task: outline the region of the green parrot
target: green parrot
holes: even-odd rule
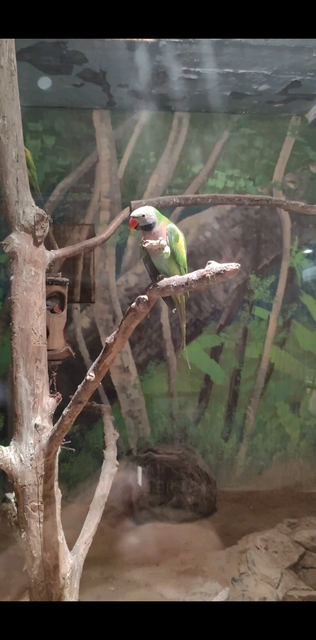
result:
[[[142,231],[141,252],[141,257],[150,276],[152,281],[156,282],[165,277],[169,277],[177,275],[184,275],[188,273],[187,262],[187,250],[185,238],[183,234],[176,225],[152,206],[144,206],[137,209],[131,213],[129,221],[129,227],[131,231],[138,230]],[[186,324],[185,295],[181,294],[172,297],[166,297],[162,299],[173,312],[178,311],[181,329],[182,339],[181,349],[185,350],[186,357],[189,368],[190,368],[186,346]]]
[[[25,147],[25,153],[27,169],[29,182],[31,189],[32,190],[36,192],[39,196],[40,197],[43,204],[44,205],[43,199],[39,188],[37,177],[37,173],[36,168],[31,152]]]

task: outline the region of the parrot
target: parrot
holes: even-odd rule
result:
[[[160,213],[156,208],[147,205],[136,209],[130,214],[129,223],[129,227],[132,232],[136,230],[142,232],[142,239],[140,245],[140,251],[143,262],[151,279],[154,283],[165,277],[169,277],[177,275],[181,276],[188,273],[187,262],[187,249],[185,237],[178,227],[165,216]],[[178,311],[182,337],[181,350],[185,350],[186,359],[189,369],[190,367],[186,346],[186,324],[185,295],[180,294],[173,297],[164,297],[163,299],[172,312]]]
[[[29,183],[32,191],[32,189],[39,195],[45,210],[45,208],[42,196],[39,187],[37,177],[37,173],[36,168],[31,152],[25,147],[24,146],[25,151],[25,155],[28,175]]]

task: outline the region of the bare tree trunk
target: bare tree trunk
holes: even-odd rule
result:
[[[110,369],[111,377],[117,393],[122,415],[125,421],[131,449],[135,452],[138,438],[147,439],[150,433],[150,427],[145,403],[129,343],[125,343]],[[117,162],[110,116],[110,112],[98,110],[93,113],[100,164],[101,192],[101,203],[99,231],[103,231],[121,209],[120,189],[117,170]],[[102,344],[104,344],[106,338],[113,332],[114,328],[122,319],[122,313],[116,289],[116,246],[109,244],[99,247],[96,253],[96,303],[94,307],[95,318]],[[104,267],[106,263],[106,273]]]
[[[50,398],[48,385],[45,311],[46,287],[45,274],[48,263],[48,254],[43,244],[50,225],[46,213],[36,207],[30,193],[25,160],[17,77],[14,40],[0,40],[0,84],[3,89],[1,93],[0,146],[0,162],[1,182],[11,234],[4,242],[4,249],[11,254],[11,311],[12,377],[14,412],[13,439],[6,452],[8,463],[3,467],[13,484],[17,502],[17,517],[23,545],[30,596],[31,600],[58,599],[62,581],[49,582],[48,565],[53,565],[55,549],[59,548],[57,571],[61,579],[68,566],[67,548],[64,544],[57,518],[52,517],[53,508],[49,512],[44,526],[43,517],[43,473],[46,448],[52,425],[52,415],[56,407],[56,399]],[[45,531],[49,530],[51,545],[45,548]],[[56,497],[52,496],[52,507]]]
[[[254,428],[256,415],[268,368],[271,348],[273,344],[287,280],[291,249],[291,221],[289,213],[282,209],[278,209],[278,213],[280,218],[282,227],[283,249],[282,259],[278,285],[269,320],[262,358],[258,371],[256,381],[251,400],[248,406],[247,411],[244,432],[244,438],[239,453],[237,461],[237,472],[239,476],[244,470],[250,435]],[[295,140],[295,134],[300,124],[302,118],[293,116],[290,122],[288,133],[286,137],[276,166],[273,178],[273,182],[282,183],[284,172],[292,150]],[[273,197],[282,198],[283,194],[279,189],[273,188]]]

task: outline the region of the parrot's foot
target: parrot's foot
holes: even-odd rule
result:
[[[157,276],[157,283],[161,282],[164,278],[165,280],[165,276],[161,274]]]
[[[162,237],[157,240],[144,240],[143,243],[143,247],[147,249],[153,250],[156,252],[163,253],[167,246],[168,246],[166,241],[164,241]]]

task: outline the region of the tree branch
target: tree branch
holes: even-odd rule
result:
[[[128,143],[122,159],[118,169],[118,176],[119,180],[122,180],[125,170],[133,151],[137,141],[145,125],[149,120],[153,112],[147,111],[141,111],[138,117],[139,117],[138,121],[136,125],[133,133]]]
[[[145,205],[150,205],[159,209],[176,207],[181,206],[193,206],[224,205],[252,207],[261,206],[273,206],[281,208],[286,211],[290,211],[305,215],[316,215],[316,206],[297,201],[288,200],[280,197],[264,196],[259,196],[231,194],[199,194],[195,195],[163,196],[162,197],[142,199],[131,202],[131,211]]]
[[[74,245],[54,250],[49,252],[48,259],[49,264],[58,260],[63,260],[67,258],[72,257],[84,252],[92,250],[104,243],[112,236],[123,221],[129,216],[130,212],[129,207],[125,207],[119,214],[109,225],[103,234],[78,243]]]
[[[282,209],[278,209],[278,213],[281,221],[283,249],[278,285],[269,319],[262,357],[258,371],[255,384],[250,402],[247,408],[243,439],[238,456],[237,463],[237,472],[239,476],[243,471],[246,459],[250,435],[254,428],[256,415],[259,405],[261,395],[265,380],[270,358],[270,353],[274,340],[286,285],[291,251],[291,220],[288,212],[283,210],[283,204]],[[282,182],[286,166],[290,157],[295,140],[292,128],[298,129],[301,121],[301,117],[293,116],[290,122],[287,135],[284,141],[277,164],[274,171],[273,182]],[[277,199],[282,199],[282,191],[273,188],[273,193]]]
[[[98,153],[96,148],[89,156],[82,161],[80,165],[60,182],[56,187],[48,199],[45,204],[45,208],[48,214],[51,216],[53,212],[59,204],[66,193],[72,187],[91,169],[98,159]],[[120,125],[114,133],[115,139],[117,140],[122,136],[132,123],[138,116],[135,114],[121,125]]]
[[[202,185],[204,181],[209,174],[215,167],[222,152],[230,136],[230,131],[225,130],[222,136],[216,143],[207,161],[204,166],[196,177],[186,190],[184,195],[195,194]],[[170,218],[176,224],[180,216],[185,207],[184,206],[176,208],[170,217]]]
[[[49,252],[48,260],[49,264],[59,259],[63,259],[74,256],[86,251],[90,251],[105,242],[112,236],[123,221],[129,216],[130,212],[141,206],[150,205],[161,209],[182,206],[191,206],[224,205],[253,207],[260,206],[274,206],[290,212],[298,213],[304,215],[316,215],[316,206],[297,201],[287,200],[279,197],[265,196],[258,196],[227,194],[200,194],[194,195],[165,196],[134,201],[115,218],[104,233],[98,236],[71,246]]]
[[[71,552],[71,554],[81,573],[84,562],[101,519],[108,496],[118,467],[116,442],[119,437],[118,433],[114,428],[114,420],[109,408],[103,405],[98,405],[101,413],[103,424],[106,449],[104,452],[104,459],[101,470],[99,481],[81,532]]]
[[[73,397],[56,424],[49,440],[47,462],[50,464],[68,431],[92,394],[96,389],[112,364],[121,348],[128,340],[136,327],[146,316],[158,298],[175,295],[217,284],[235,276],[239,270],[240,265],[235,263],[227,264],[220,264],[210,261],[205,268],[188,274],[184,276],[176,276],[165,279],[149,288],[145,295],[140,295],[126,312],[118,328],[108,337],[100,354],[86,375]]]
[[[25,231],[29,233],[34,231],[34,217],[38,215],[43,212],[37,208],[31,195],[25,157],[20,105],[14,39],[2,39],[0,49],[0,85],[2,94],[0,120],[0,180],[2,191],[2,195],[5,205],[6,214],[10,228],[16,231]],[[45,236],[48,230],[48,217],[47,225]]]
[[[0,469],[6,473],[10,481],[13,479],[14,471],[14,449],[10,446],[0,446]]]

